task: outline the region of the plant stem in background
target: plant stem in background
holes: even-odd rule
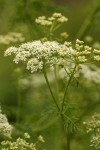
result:
[[[21,97],[20,88],[17,80],[17,112],[16,117],[16,121],[18,124],[20,120],[21,108]]]
[[[70,150],[70,133],[71,132],[67,131],[67,150]]]
[[[85,20],[81,27],[80,28],[80,29],[77,34],[76,37],[77,38],[81,40],[83,40],[85,36],[89,31],[94,21],[95,16],[100,10],[100,6],[98,6],[95,8],[94,9],[90,15],[89,13],[89,15]]]

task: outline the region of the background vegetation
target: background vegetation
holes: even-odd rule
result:
[[[55,118],[56,114],[54,106],[52,103],[51,98],[44,79],[41,74],[37,75],[38,74],[31,75],[23,68],[14,64],[12,61],[12,58],[4,58],[4,52],[10,45],[16,46],[20,44],[20,42],[15,43],[11,43],[8,45],[0,44],[0,104],[4,113],[7,114],[8,119],[11,124],[17,128],[14,134],[14,138],[22,134],[26,131],[30,133],[34,140],[41,133],[46,141],[44,145],[40,145],[42,150],[42,146],[48,150],[64,150],[64,146],[65,140],[63,137],[62,127],[59,123],[59,118]],[[36,17],[46,15],[44,16],[49,16],[55,12],[60,12],[64,15],[69,19],[68,23],[66,24],[56,32],[56,36],[59,36],[60,32],[66,31],[69,34],[68,41],[74,41],[77,37],[81,40],[85,40],[86,44],[100,48],[100,0],[82,1],[68,1],[36,0],[19,0],[15,1],[11,0],[0,0],[0,34],[5,35],[11,32],[17,32],[22,33],[26,41],[38,40],[42,37],[42,33],[41,29],[37,27],[34,21]],[[90,146],[90,135],[87,135],[83,128],[83,121],[87,119],[96,112],[100,113],[100,82],[95,83],[94,81],[89,82],[89,81],[81,78],[78,84],[75,83],[75,86],[71,85],[68,97],[73,105],[71,105],[70,112],[71,113],[74,111],[75,115],[80,119],[78,121],[79,125],[78,130],[72,135],[71,146],[71,150],[87,150],[92,149]],[[87,40],[86,37],[91,36],[93,40]],[[62,92],[64,85],[64,80],[61,84]],[[51,81],[51,85],[53,86],[52,75],[50,77]],[[97,63],[97,66],[100,67],[100,63]],[[74,105],[78,107],[74,110]]]

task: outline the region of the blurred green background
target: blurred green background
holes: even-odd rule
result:
[[[6,113],[11,124],[12,124],[16,127],[17,131],[15,135],[16,136],[26,131],[30,133],[34,139],[37,135],[42,134],[46,141],[44,147],[48,150],[64,150],[63,146],[65,142],[65,139],[63,139],[63,134],[59,119],[55,119],[56,113],[49,94],[49,91],[45,92],[47,88],[44,79],[41,74],[39,75],[35,74],[34,76],[29,74],[21,65],[15,65],[12,60],[12,58],[4,58],[4,52],[8,47],[12,46],[16,46],[20,44],[20,42],[16,43],[11,43],[8,45],[0,44],[0,103],[2,107],[4,113]],[[59,33],[66,31],[69,35],[68,41],[73,41],[77,38],[84,40],[87,35],[93,36],[93,43],[88,43],[91,45],[96,42],[100,43],[100,1],[98,0],[51,0],[4,0],[0,0],[0,35],[5,35],[11,32],[17,32],[22,33],[26,41],[38,40],[42,37],[42,33],[40,29],[36,25],[34,21],[36,17],[45,15],[48,16],[55,12],[60,12],[67,17],[69,20],[67,24],[64,24],[63,28],[60,28],[56,34],[59,36]],[[68,96],[72,103],[77,103],[78,107],[77,113],[79,118],[79,122],[82,126],[82,121],[89,116],[95,112],[99,112],[100,96],[100,85],[99,85],[82,80],[78,87],[72,85]],[[73,136],[72,140],[71,149],[74,150],[89,150],[89,138],[83,130],[79,129]],[[64,83],[61,83],[62,87],[61,92],[63,89]],[[100,66],[98,63],[97,66]],[[53,85],[53,82],[50,83]]]

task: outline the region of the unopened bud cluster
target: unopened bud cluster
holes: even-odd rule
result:
[[[41,16],[37,18],[36,18],[35,22],[38,24],[42,25],[43,26],[50,26],[56,22],[59,23],[63,23],[68,21],[68,19],[60,13],[55,13],[50,17],[46,18],[45,16]]]

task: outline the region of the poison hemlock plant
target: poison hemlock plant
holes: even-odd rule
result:
[[[14,55],[14,57],[13,61],[17,64],[21,61],[25,63],[26,65],[26,69],[30,70],[31,73],[38,72],[36,73],[40,72],[43,73],[45,80],[49,90],[58,112],[59,117],[61,117],[63,125],[65,131],[64,131],[67,143],[66,150],[70,150],[70,136],[72,132],[76,131],[77,127],[77,120],[75,115],[74,114],[71,118],[68,114],[66,109],[68,105],[67,100],[67,95],[69,87],[71,83],[75,78],[75,74],[79,72],[82,65],[86,65],[92,63],[94,63],[100,61],[100,50],[94,49],[84,44],[84,42],[77,39],[76,40],[75,45],[71,42],[61,40],[57,40],[54,35],[54,32],[64,23],[68,21],[68,19],[60,13],[54,13],[52,16],[47,18],[44,16],[39,17],[35,20],[38,25],[43,29],[44,33],[45,34],[43,38],[39,40],[25,43],[22,44],[18,47],[11,47],[6,50],[4,55],[7,56]],[[56,93],[53,91],[48,78],[48,74],[51,70],[51,67],[54,72],[55,76],[55,83],[56,81],[58,86],[58,82],[57,75],[58,74],[60,69],[61,69],[65,72],[68,79],[66,86],[65,84],[65,89],[63,93],[63,96],[59,98],[59,88],[56,88],[57,97],[54,93]],[[68,35],[64,33],[60,35],[63,36],[66,40],[67,36]]]

